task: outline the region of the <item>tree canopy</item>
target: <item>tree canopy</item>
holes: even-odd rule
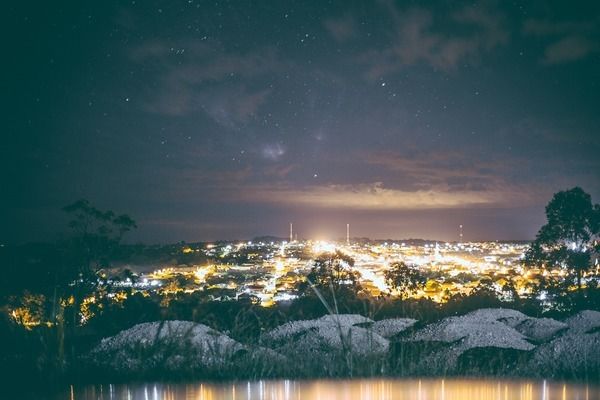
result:
[[[546,207],[547,222],[538,232],[535,240],[531,245],[526,254],[525,261],[528,265],[544,266],[564,269],[576,280],[579,287],[581,287],[582,275],[592,264],[597,259],[600,246],[598,242],[600,231],[600,205],[592,203],[591,196],[578,187],[556,193]]]
[[[70,237],[73,262],[78,264],[78,270],[80,274],[94,273],[98,270],[109,266],[110,260],[115,257],[120,248],[119,245],[125,233],[137,227],[135,221],[126,214],[117,215],[112,211],[103,211],[93,206],[86,199],[82,199],[62,208],[71,218],[68,225],[72,232]]]
[[[307,280],[313,285],[318,288],[333,288],[333,290],[337,290],[344,286],[351,287],[355,289],[359,287],[360,274],[352,268],[354,265],[354,259],[339,251],[333,253],[324,253],[318,256],[313,262],[311,270],[307,276]]]
[[[404,299],[410,296],[410,294],[425,286],[426,278],[421,273],[416,266],[407,264],[403,262],[394,262],[385,273],[385,279],[388,286],[397,292],[400,298]]]
[[[339,251],[332,253],[324,253],[315,258],[310,271],[306,278],[306,281],[299,285],[300,292],[306,295],[311,296],[316,295],[330,313],[338,313],[338,306],[340,302],[345,305],[347,301],[352,301],[362,289],[360,283],[360,273],[353,269],[354,263],[354,259]]]

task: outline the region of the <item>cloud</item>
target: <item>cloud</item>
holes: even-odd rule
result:
[[[282,205],[292,205],[322,208],[365,210],[410,210],[462,208],[488,206],[499,206],[513,204],[517,199],[521,205],[530,201],[529,195],[524,192],[494,191],[477,191],[473,190],[455,191],[451,190],[446,186],[440,186],[425,190],[409,191],[387,188],[380,182],[367,184],[310,186],[301,188],[281,187],[256,187],[252,189],[247,188],[240,195],[242,200],[263,203],[272,203]]]
[[[413,8],[406,11],[400,11],[391,1],[386,4],[394,23],[394,29],[391,34],[391,45],[386,48],[369,52],[363,56],[363,60],[370,64],[369,78],[377,78],[406,66],[423,63],[439,69],[448,70],[453,69],[466,60],[476,60],[484,53],[508,42],[509,35],[503,24],[503,17],[483,7],[466,7],[441,20],[434,19],[434,15],[431,11],[421,8]],[[442,25],[451,25],[458,30],[467,32],[463,34],[457,34],[445,32],[437,28]]]
[[[551,65],[567,63],[581,60],[599,51],[598,39],[599,31],[598,27],[600,21],[596,20],[568,21],[553,21],[541,19],[528,19],[523,24],[523,33],[527,35],[534,36],[547,40],[541,63],[547,65]]]
[[[150,79],[156,82],[151,85],[144,85],[142,97],[146,99],[143,105],[144,110],[153,113],[172,116],[183,116],[202,111],[220,125],[232,128],[245,123],[254,115],[270,94],[270,89],[260,85],[259,79],[280,70],[281,65],[272,49],[265,48],[241,54],[227,52],[219,44],[198,40],[185,40],[176,41],[149,40],[131,50],[130,57],[136,63],[143,65]]]
[[[414,187],[429,188],[434,186],[445,185],[450,190],[465,190],[480,191],[492,189],[505,185],[500,176],[504,176],[507,172],[506,164],[488,160],[479,160],[451,150],[445,150],[436,152],[415,151],[407,155],[389,151],[384,151],[364,154],[362,158],[369,164],[383,167],[388,171],[394,172],[402,177],[405,185],[410,184]]]
[[[570,62],[579,60],[584,58],[598,50],[598,45],[584,37],[578,36],[568,36],[557,41],[547,46],[544,53],[544,57],[542,61],[545,64],[557,64]]]
[[[267,166],[263,168],[261,172],[265,176],[281,178],[285,178],[298,166],[294,164],[289,164],[287,165],[279,165]]]
[[[291,164],[269,163],[251,170],[237,171],[229,176],[218,173],[210,178],[202,177],[203,187],[213,179],[217,184],[209,195],[221,201],[245,204],[259,204],[282,207],[351,210],[415,210],[472,208],[485,207],[512,208],[516,205],[527,206],[545,201],[547,194],[543,184],[519,178],[519,170],[525,166],[517,160],[483,160],[449,150],[441,151],[410,151],[408,155],[387,151],[354,154],[352,158],[358,162],[362,161],[363,169],[369,172],[355,182],[334,180],[321,184],[301,183],[288,175],[298,166]],[[279,161],[285,155],[285,148],[277,143],[262,146],[260,156],[268,161]],[[277,178],[265,184],[264,176]],[[378,170],[369,166],[383,168]]]
[[[523,22],[523,33],[529,35],[541,37],[555,35],[562,35],[566,33],[593,29],[593,24],[585,22],[565,21],[554,21],[530,18]]]
[[[339,18],[328,19],[323,22],[325,27],[337,42],[343,42],[356,36],[357,34],[357,28],[355,19],[351,15],[347,15]]]
[[[196,92],[196,102],[197,106],[206,112],[214,121],[223,126],[231,128],[235,128],[239,125],[247,122],[255,115],[261,105],[266,101],[270,91],[269,89],[254,91],[249,91],[244,85],[238,85],[231,87],[227,86]],[[192,105],[193,103],[187,103]]]

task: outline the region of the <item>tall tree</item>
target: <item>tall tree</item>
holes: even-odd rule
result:
[[[600,205],[592,204],[591,196],[578,187],[556,193],[546,207],[547,222],[538,232],[535,240],[526,252],[525,263],[529,265],[544,266],[552,268],[560,268],[566,271],[572,280],[576,282],[579,289],[581,289],[583,275],[597,259],[600,248],[599,240],[600,228]]]
[[[62,208],[70,217],[69,226],[72,232],[69,238],[66,254],[67,269],[70,273],[71,294],[73,298],[74,308],[74,318],[76,318],[81,300],[87,294],[96,286],[99,271],[110,266],[111,261],[120,256],[122,238],[128,232],[137,227],[135,221],[126,214],[117,215],[112,211],[102,211],[93,206],[86,200],[82,199]]]
[[[425,276],[420,272],[417,266],[407,264],[403,262],[394,262],[384,274],[386,282],[390,288],[394,290],[401,299],[407,299],[411,294],[424,287],[426,280]]]
[[[71,241],[77,250],[75,254],[79,267],[79,274],[93,274],[100,269],[108,266],[111,258],[115,256],[119,249],[119,245],[125,233],[137,227],[135,221],[125,214],[117,215],[112,211],[102,211],[94,207],[86,200],[82,199],[62,208],[71,218],[69,225],[72,231]]]
[[[353,269],[354,261],[351,257],[337,250],[335,253],[326,253],[322,254],[314,260],[311,270],[307,277],[316,287],[332,287],[336,290],[343,286],[357,287],[359,283],[360,274]]]
[[[317,295],[331,314],[338,313],[338,301],[353,297],[361,291],[360,278],[360,273],[353,268],[354,264],[353,258],[337,250],[335,253],[324,253],[320,255],[314,260],[306,281],[300,285],[300,290],[305,294],[309,295],[313,294]],[[329,305],[333,303],[333,308]]]

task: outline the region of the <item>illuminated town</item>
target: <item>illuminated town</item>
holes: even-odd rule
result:
[[[136,264],[123,264],[107,270],[99,270],[98,279],[99,290],[82,300],[80,308],[82,325],[86,324],[99,311],[94,306],[103,297],[110,302],[119,303],[136,293],[146,296],[152,295],[167,299],[171,296],[197,294],[207,301],[247,301],[263,307],[289,302],[303,295],[299,289],[319,257],[343,254],[355,261],[353,266],[342,262],[344,268],[358,272],[361,294],[370,298],[382,298],[427,299],[442,305],[454,296],[470,296],[480,285],[486,285],[500,300],[511,301],[518,297],[525,298],[535,296],[543,303],[545,299],[545,291],[536,291],[542,278],[553,278],[558,281],[569,280],[564,269],[534,268],[523,263],[524,255],[530,244],[526,242],[449,242],[412,239],[402,241],[352,240],[348,238],[339,241],[303,240],[244,241],[166,245],[160,251],[169,252],[173,259],[181,262],[162,263],[159,267],[150,269]],[[424,278],[423,285],[413,290],[398,291],[386,281],[385,273],[398,261],[416,268]],[[31,302],[8,310],[12,319],[23,326],[34,327],[43,324],[51,326],[51,322],[38,317],[42,299],[30,295]],[[593,267],[584,275],[584,282],[593,281],[596,285],[600,276],[600,267],[596,258]],[[573,282],[571,290],[577,289]]]
[[[184,245],[180,250],[183,254],[200,253],[207,257],[209,261],[201,265],[167,265],[148,273],[140,273],[133,282],[130,278],[119,282],[117,287],[130,286],[139,291],[154,291],[160,293],[206,291],[214,294],[210,295],[213,300],[230,300],[252,297],[263,306],[271,306],[275,302],[290,300],[298,296],[297,288],[310,270],[313,260],[321,254],[339,251],[353,258],[355,262],[353,269],[360,273],[362,288],[372,296],[395,295],[393,291],[386,282],[384,273],[392,263],[399,261],[416,266],[429,278],[423,288],[409,294],[415,298],[427,298],[440,303],[457,294],[467,295],[484,280],[490,281],[498,293],[509,284],[521,295],[527,295],[538,273],[562,275],[562,271],[542,271],[522,268],[522,259],[528,244],[503,242],[477,242],[457,243],[426,241],[392,241],[332,242],[303,240],[298,241],[264,242],[248,242]],[[242,263],[227,261],[241,258],[247,261]],[[132,269],[136,266],[126,266]]]

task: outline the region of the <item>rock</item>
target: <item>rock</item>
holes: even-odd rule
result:
[[[359,354],[382,353],[388,349],[388,340],[365,327],[355,326],[359,324],[374,323],[368,318],[354,314],[341,314],[339,315],[327,315],[315,320],[294,321],[282,325],[264,335],[263,339],[271,345],[287,354],[301,352],[320,352],[330,350],[345,351]]]
[[[413,342],[444,342],[450,346],[440,348],[420,360],[416,369],[423,372],[434,373],[439,372],[444,373],[455,372],[459,357],[468,350],[478,348],[494,348],[527,351],[534,349],[534,345],[527,341],[527,337],[511,326],[518,324],[527,319],[528,317],[517,311],[505,309],[481,309],[462,316],[446,318],[439,322],[427,326],[403,340]]]
[[[219,368],[231,361],[235,356],[248,351],[243,345],[225,335],[202,324],[186,321],[165,321],[138,324],[129,329],[123,331],[112,337],[103,339],[91,352],[90,357],[92,363],[98,366],[133,374],[143,373],[154,370],[177,371],[187,371],[202,368]]]
[[[569,328],[560,336],[549,342],[539,346],[526,369],[535,371],[541,376],[565,376],[579,378],[587,376],[600,376],[600,312],[587,310],[579,313],[569,318],[565,321]]]
[[[537,341],[547,341],[568,327],[567,324],[548,318],[538,318],[530,317],[518,311],[510,309],[481,309],[468,314],[475,318],[479,318],[483,320],[492,321],[498,321],[517,330],[528,338]]]
[[[390,338],[407,329],[413,326],[417,321],[417,320],[409,318],[394,318],[390,319],[386,319],[374,322],[370,328],[374,332],[385,338]]]
[[[580,333],[587,332],[600,328],[600,312],[591,310],[585,310],[565,320],[565,322],[569,327],[570,332],[576,332]]]
[[[287,373],[296,376],[327,376],[370,375],[395,371],[401,374],[418,374],[433,375],[463,373],[472,375],[494,373],[503,375],[530,374],[547,377],[577,377],[600,376],[600,311],[583,311],[561,322],[548,318],[533,318],[514,310],[497,308],[477,310],[462,316],[450,317],[403,335],[397,335],[414,326],[415,319],[399,318],[377,321],[355,314],[328,315],[314,320],[294,321],[279,326],[261,337],[263,347],[244,345],[221,333],[204,325],[186,321],[170,321],[143,323],[102,340],[87,357],[92,366],[111,372],[139,377],[172,376],[232,377],[251,376],[280,376]]]
[[[568,329],[568,324],[548,318],[528,318],[513,327],[521,333],[529,338],[539,342],[544,342],[549,340],[554,337],[563,330]]]
[[[343,315],[329,315],[313,320],[295,321],[284,324],[265,334],[262,339],[264,344],[287,357],[291,361],[288,372],[296,376],[346,376],[350,373],[370,375],[382,371],[389,344],[388,340],[366,327],[374,323],[370,319],[359,315],[349,314]]]

